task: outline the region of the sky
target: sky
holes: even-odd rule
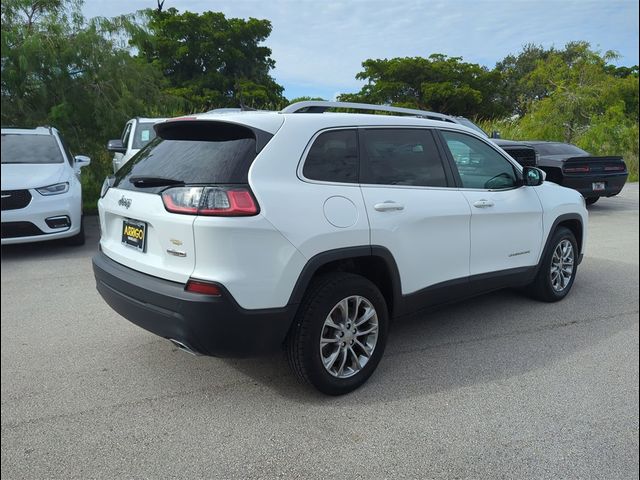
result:
[[[432,52],[462,57],[464,61],[476,63],[492,68],[508,54],[519,52],[524,44],[532,43],[546,47],[563,47],[568,41],[585,40],[599,51],[616,50],[620,55],[616,65],[637,65],[639,52],[638,0],[209,0],[165,0],[164,7],[201,13],[208,10],[222,12],[228,17],[269,19],[274,29],[264,44],[270,48],[276,65],[271,74],[279,84],[285,87],[284,95],[290,99],[301,96],[321,97],[330,100],[340,93],[358,92],[364,82],[355,79],[365,59],[416,56],[428,57]],[[156,0],[85,0],[83,12],[86,17],[102,16],[109,17],[157,6]]]

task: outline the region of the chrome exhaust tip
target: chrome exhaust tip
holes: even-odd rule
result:
[[[179,349],[185,352],[195,356],[200,356],[201,354],[197,352],[192,349],[187,345],[175,339],[169,339],[170,342]]]

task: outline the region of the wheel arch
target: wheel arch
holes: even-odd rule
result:
[[[584,248],[583,242],[584,236],[584,228],[582,218],[578,213],[570,213],[561,215],[555,219],[548,233],[543,250],[541,251],[540,262],[550,246],[550,243],[554,233],[559,227],[564,227],[569,229],[573,233],[579,248],[579,262],[582,256]]]
[[[335,249],[317,254],[309,260],[303,268],[294,287],[289,300],[289,304],[300,304],[307,289],[313,279],[317,276],[332,272],[347,272],[361,275],[375,284],[381,292],[387,303],[390,318],[392,318],[401,298],[401,288],[400,277],[397,265],[393,256],[387,248],[380,246],[365,245]]]

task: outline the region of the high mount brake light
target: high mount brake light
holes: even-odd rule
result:
[[[162,197],[165,208],[170,212],[184,214],[212,216],[249,216],[256,215],[259,210],[258,205],[248,187],[216,186],[212,187],[181,187],[169,188],[162,193]]]

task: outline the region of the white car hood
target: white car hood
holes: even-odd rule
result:
[[[59,163],[55,164],[1,164],[1,190],[16,190],[42,187],[65,181],[65,163]]]

